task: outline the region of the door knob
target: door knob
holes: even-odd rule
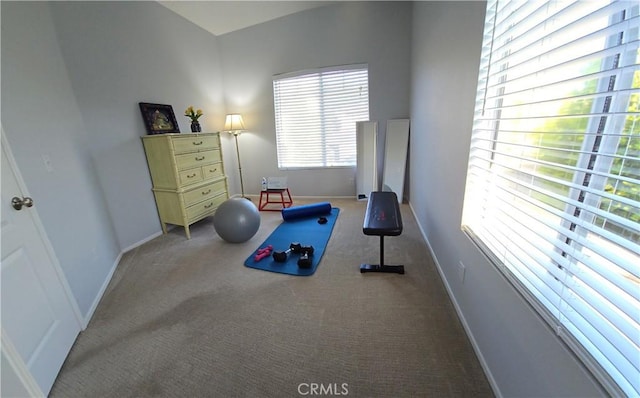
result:
[[[33,206],[33,199],[29,197],[23,197],[22,199],[18,197],[13,197],[11,201],[13,208],[17,210],[21,210],[23,206],[29,207],[29,208]]]

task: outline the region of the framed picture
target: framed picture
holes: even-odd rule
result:
[[[181,133],[171,105],[156,104],[140,102],[139,105],[148,135],[171,133]]]

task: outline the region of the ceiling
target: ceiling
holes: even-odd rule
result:
[[[215,35],[220,35],[278,18],[287,15],[309,9],[331,4],[332,1],[237,1],[157,1],[162,5]]]

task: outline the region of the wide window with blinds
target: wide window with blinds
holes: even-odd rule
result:
[[[581,359],[605,388],[613,395],[640,396],[640,96],[639,3],[635,1],[526,1],[488,0],[462,223],[464,230]]]
[[[345,167],[356,165],[356,121],[369,120],[368,69],[367,64],[360,64],[311,70],[275,76],[273,82],[278,165],[279,169]]]

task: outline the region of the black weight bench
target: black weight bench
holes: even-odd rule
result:
[[[363,225],[363,231],[365,235],[375,235],[380,237],[380,264],[361,264],[360,269],[360,273],[371,272],[379,272],[404,274],[404,265],[384,265],[384,236],[397,236],[401,234],[403,229],[402,219],[397,197],[394,192],[381,191],[371,192],[368,202]]]

